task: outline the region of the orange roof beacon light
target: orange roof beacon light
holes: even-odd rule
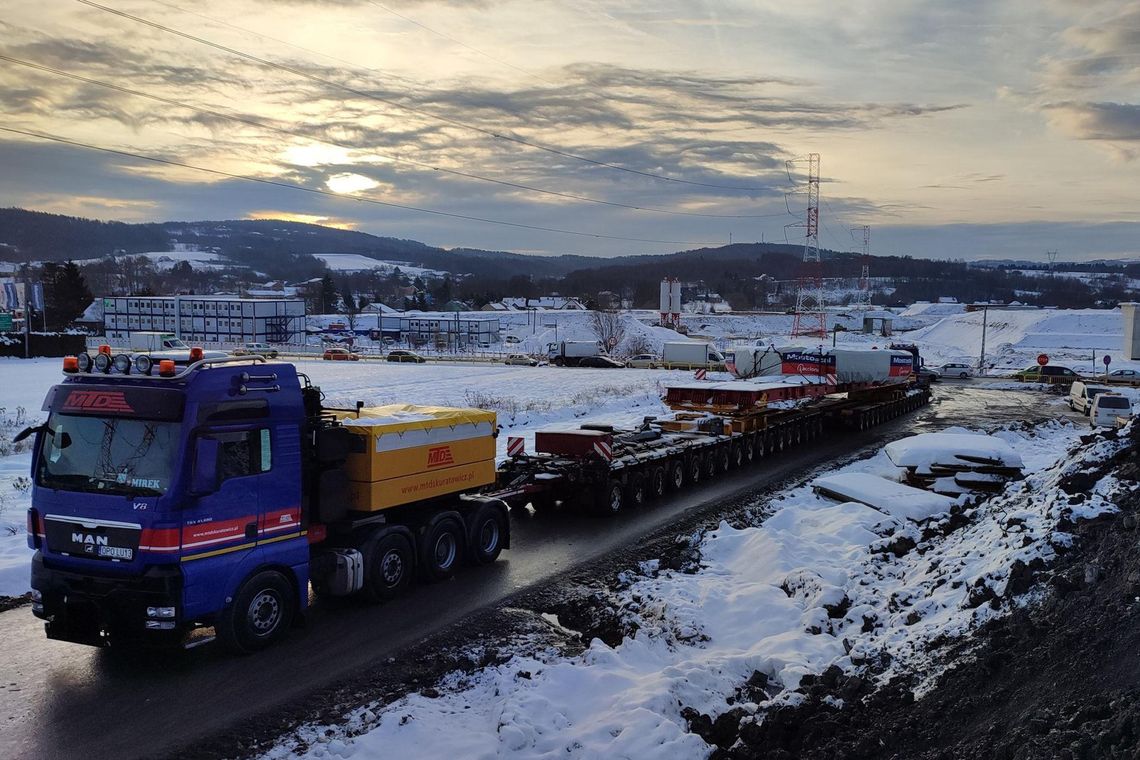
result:
[[[98,353],[102,354],[111,355],[111,348],[108,344],[103,344],[98,347]]]
[[[191,347],[189,357],[191,363],[195,362],[200,361],[204,358],[204,353],[202,347]]]
[[[68,355],[63,358],[63,371],[66,373],[77,373],[79,370],[78,357],[73,355]]]
[[[159,361],[159,375],[165,377],[171,377],[175,375],[176,369],[174,360],[168,359],[163,359]]]

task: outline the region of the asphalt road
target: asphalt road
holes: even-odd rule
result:
[[[874,449],[906,432],[931,430],[950,425],[987,426],[1006,421],[1029,421],[1048,416],[1070,416],[1067,409],[1040,393],[990,390],[949,382],[937,385],[932,406],[862,434],[834,435],[646,508],[605,520],[561,512],[513,519],[513,547],[495,565],[465,570],[458,578],[433,586],[421,586],[397,602],[377,607],[352,605],[339,609],[314,608],[306,628],[296,630],[283,645],[252,657],[234,658],[209,645],[174,657],[125,656],[45,639],[41,625],[26,606],[0,614],[0,758],[118,758],[153,757],[170,753],[378,664],[401,648],[422,640],[469,615],[576,566],[631,543],[693,510],[715,511],[719,506],[775,483],[805,478],[811,471]]]

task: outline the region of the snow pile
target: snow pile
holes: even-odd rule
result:
[[[949,497],[932,493],[868,473],[850,472],[821,477],[812,482],[812,487],[818,492],[839,500],[851,500],[871,507],[893,517],[919,522],[948,513],[957,502]]]
[[[1054,531],[1059,519],[1075,514],[1057,485],[1068,467],[1056,465],[1078,437],[1074,428],[1052,424],[1034,434],[1002,433],[1003,439],[1023,454],[1031,477],[1016,490],[953,516],[918,525],[853,502],[833,503],[814,495],[809,484],[789,491],[770,506],[775,510],[760,526],[736,528],[724,523],[700,540],[700,570],[694,573],[659,572],[657,563],[642,563],[643,576],[622,592],[624,609],[638,630],[613,649],[596,638],[581,655],[566,658],[551,650],[521,653],[501,665],[445,678],[443,693],[412,694],[384,707],[374,705],[355,711],[343,727],[307,727],[272,750],[266,758],[412,756],[486,758],[697,757],[710,750],[690,729],[682,710],[717,716],[745,682],[762,675],[769,697],[735,704],[759,720],[767,708],[799,701],[794,689],[804,675],[820,673],[832,665],[850,673],[871,665],[880,678],[918,669],[930,679],[939,671],[930,649],[932,642],[961,635],[1005,609],[999,600],[1017,569],[1049,560],[1067,537]],[[844,468],[842,472],[889,473],[892,467],[883,453]],[[1113,508],[1102,496],[1094,496],[1080,511],[1085,517]],[[1093,453],[1103,457],[1114,443],[1109,442]]]
[[[988,464],[1008,468],[1022,468],[1023,460],[1008,443],[997,437],[979,434],[943,432],[916,435],[887,444],[885,452],[893,464],[913,470],[920,474],[930,474],[933,467],[949,467],[953,466],[967,468],[975,464]]]

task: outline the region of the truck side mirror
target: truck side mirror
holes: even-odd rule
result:
[[[204,437],[197,437],[195,445],[195,451],[190,490],[191,495],[202,496],[216,492],[218,488],[218,458],[220,447],[219,442],[216,438]]]

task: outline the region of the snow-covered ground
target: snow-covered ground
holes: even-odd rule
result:
[[[567,655],[549,646],[521,646],[507,662],[470,673],[457,671],[444,678],[439,691],[411,694],[387,705],[372,704],[356,710],[335,726],[307,726],[282,740],[265,758],[394,757],[537,758],[704,757],[711,749],[687,727],[683,707],[714,717],[730,709],[728,700],[757,672],[766,677],[768,698],[735,704],[762,719],[764,709],[800,699],[793,690],[804,675],[820,673],[832,665],[850,673],[869,663],[888,663],[875,674],[884,681],[897,673],[919,673],[927,687],[944,666],[928,645],[968,634],[984,621],[1010,611],[1000,600],[1016,566],[1050,558],[1073,538],[1055,530],[1061,516],[1090,516],[1115,509],[1107,499],[1114,483],[1102,481],[1084,503],[1074,508],[1057,484],[1068,469],[1068,452],[1083,431],[1053,422],[1031,431],[1009,430],[997,433],[1025,460],[1026,480],[958,514],[956,525],[943,515],[920,526],[903,517],[852,502],[836,503],[815,495],[808,483],[788,490],[758,508],[767,518],[739,528],[725,523],[695,540],[701,557],[697,573],[662,571],[654,560],[631,570],[619,601],[636,631],[613,648],[596,639],[581,654]],[[898,478],[899,472],[882,451],[839,470]],[[1121,443],[1103,440],[1084,452],[1086,457],[1107,457]]]
[[[400,262],[381,260],[359,254],[341,253],[318,253],[313,256],[324,262],[329,269],[336,272],[354,272],[376,270],[382,273],[390,273],[398,268],[401,273],[413,278],[418,277],[436,279],[441,279],[446,276],[448,272],[413,266],[405,262]]]
[[[295,365],[325,391],[329,405],[351,407],[358,399],[369,405],[400,403],[485,407],[496,412],[504,433],[498,437],[499,458],[505,458],[506,435],[524,436],[528,452],[533,450],[536,428],[573,428],[585,422],[598,421],[635,425],[645,416],[665,412],[661,399],[661,383],[692,379],[691,372],[506,366],[501,364],[427,364],[349,363],[300,360]],[[0,595],[17,595],[27,591],[29,551],[26,546],[25,512],[30,504],[29,472],[30,456],[26,441],[18,453],[4,455],[0,449]],[[40,422],[44,416],[40,409],[48,388],[61,378],[59,359],[0,359],[0,375],[5,381],[0,392],[0,448],[24,426]],[[713,375],[726,380],[728,375]]]
[[[239,265],[216,253],[183,249],[185,250],[141,252],[128,255],[145,257],[151,261],[157,269],[165,271],[170,269],[176,264],[184,261],[190,263],[195,270],[222,269]],[[101,260],[97,258],[77,261],[76,264],[89,264],[96,263]]]

